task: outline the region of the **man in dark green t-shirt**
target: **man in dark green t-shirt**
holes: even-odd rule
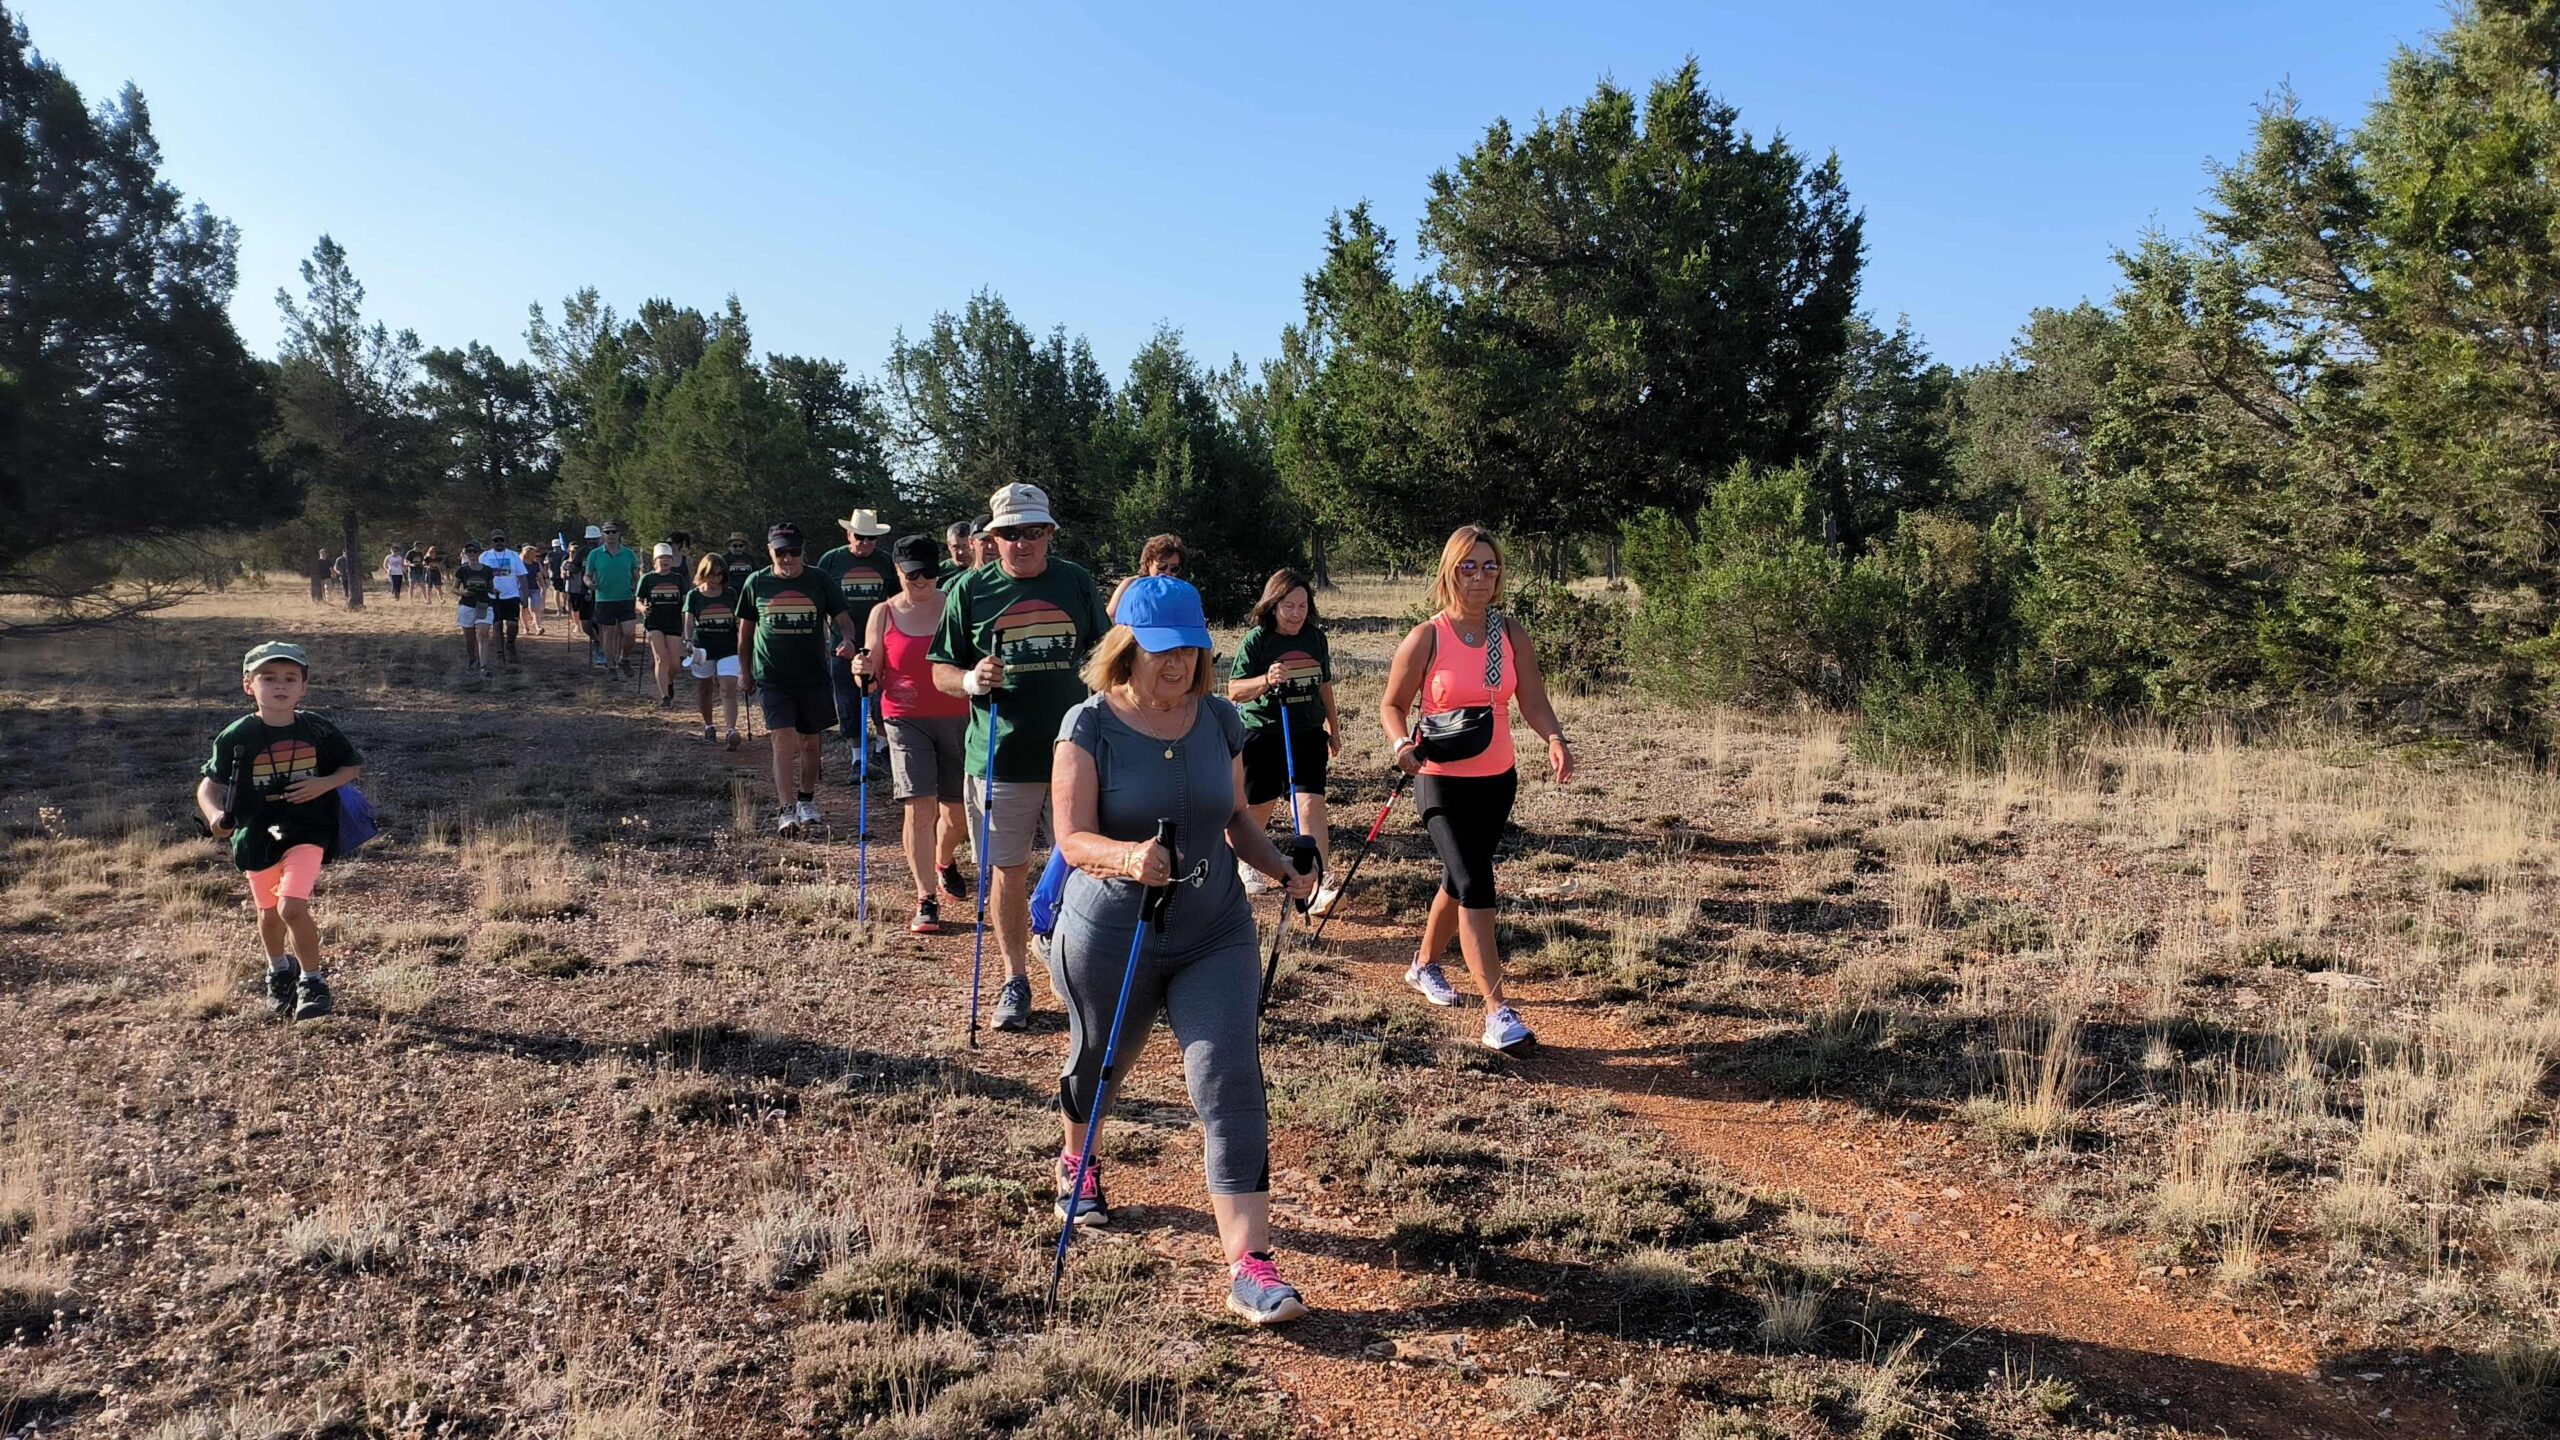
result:
[[[1035,840],[1049,830],[1048,796],[1052,747],[1065,714],[1088,697],[1079,667],[1109,626],[1093,577],[1080,566],[1048,555],[1056,527],[1044,492],[1036,486],[1015,483],[996,493],[988,529],[997,549],[996,563],[967,572],[951,585],[942,621],[929,652],[938,689],[973,699],[967,741],[969,822],[975,834],[983,812],[988,843],[978,862],[991,881],[998,942],[1008,972],[993,1022],[1000,1029],[1025,1029],[1030,1015],[1028,869]],[[994,785],[983,784],[991,746]]]
[[[880,552],[877,540],[891,531],[871,509],[857,509],[840,522],[848,542],[827,552],[816,561],[817,568],[837,582],[846,604],[850,634],[865,636],[871,611],[900,589],[890,557]],[[830,659],[830,681],[846,741],[855,743],[863,732],[863,722],[855,708],[860,691],[852,675],[849,659]],[[886,755],[886,738],[876,695],[860,699],[869,708],[868,731],[877,759]],[[859,771],[861,756],[851,756],[851,769]]]
[[[745,661],[744,684],[754,688],[771,740],[773,769],[780,807],[777,830],[786,835],[821,819],[815,800],[819,782],[822,738],[837,720],[828,673],[829,653],[849,658],[859,639],[846,625],[842,591],[830,578],[805,566],[803,540],[796,525],[776,525],[767,536],[773,565],[748,577],[736,601],[740,653]]]

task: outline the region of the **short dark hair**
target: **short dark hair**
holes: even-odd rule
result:
[[[1272,573],[1267,580],[1260,597],[1248,613],[1248,625],[1268,629],[1273,625],[1277,607],[1293,589],[1304,588],[1308,598],[1308,612],[1305,623],[1309,628],[1317,624],[1317,616],[1314,586],[1304,575],[1292,568],[1283,568]]]

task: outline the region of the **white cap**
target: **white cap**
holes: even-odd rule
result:
[[[994,493],[990,502],[990,529],[1033,524],[1055,525],[1047,496],[1041,488],[1027,483],[1016,483],[1003,487]]]
[[[604,537],[601,527],[596,524],[590,524],[585,529],[584,538],[590,540],[599,540]]]
[[[665,542],[660,542],[654,547],[653,558],[674,558],[678,555],[673,545]]]

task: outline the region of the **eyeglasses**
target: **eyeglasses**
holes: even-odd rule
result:
[[[902,567],[900,573],[903,579],[914,580],[931,578],[935,573],[934,567]]]
[[[1051,533],[1051,527],[1043,525],[993,528],[988,533],[1001,542],[1021,544],[1048,538]]]
[[[1503,566],[1499,560],[1482,562],[1468,560],[1458,562],[1455,568],[1457,574],[1464,578],[1474,578],[1480,575],[1496,578],[1502,574]]]
[[[796,546],[773,547],[769,553],[776,558],[793,557],[800,556],[803,552],[802,547]]]

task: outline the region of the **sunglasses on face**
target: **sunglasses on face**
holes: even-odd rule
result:
[[[775,558],[796,557],[803,553],[801,546],[783,546],[773,548],[770,552]]]
[[[1478,576],[1499,576],[1504,569],[1501,561],[1476,562],[1469,560],[1458,562],[1455,568],[1458,575],[1463,578],[1474,578]]]
[[[1008,543],[1027,543],[1048,538],[1051,532],[1048,526],[1028,526],[994,529],[989,532],[995,539]]]
[[[910,580],[922,579],[931,577],[935,572],[932,567],[922,567],[902,567],[900,573],[903,579]]]

